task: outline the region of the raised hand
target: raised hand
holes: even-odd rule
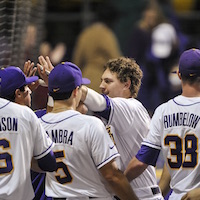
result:
[[[51,62],[49,57],[47,56],[44,58],[43,56],[39,56],[38,59],[39,63],[37,63],[37,66],[38,72],[41,78],[42,78],[46,85],[48,85],[48,76],[50,72],[54,67]]]
[[[34,62],[32,62],[29,60],[25,62],[23,70],[24,74],[28,77],[35,76],[35,74],[37,70],[36,66],[35,68],[34,66]],[[34,91],[39,85],[39,81],[35,81],[37,82],[34,82],[29,85],[29,88],[32,90],[30,91]]]
[[[37,70],[36,66],[35,68],[34,66],[34,62],[32,62],[29,60],[25,62],[23,71],[24,73],[27,77],[34,76]]]

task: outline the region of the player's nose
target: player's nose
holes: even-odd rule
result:
[[[105,85],[103,81],[102,80],[99,86],[99,88],[102,89],[100,90],[105,89]]]

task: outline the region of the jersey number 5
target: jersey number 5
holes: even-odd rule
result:
[[[10,149],[10,144],[8,140],[4,139],[0,139],[0,147],[1,149],[2,147],[3,151],[0,149],[0,175],[7,174],[5,173],[10,173],[13,169],[12,159],[12,155],[10,155],[7,151],[7,149]]]
[[[169,159],[168,157],[168,163],[171,168],[175,169],[179,169],[180,167],[187,168],[194,168],[197,164],[198,160],[197,159],[198,152],[197,154],[198,144],[198,138],[193,134],[186,134],[185,138],[183,139],[176,135],[168,135],[165,139],[164,141],[165,145],[169,146],[170,148],[170,153],[171,155]],[[172,144],[174,144],[173,146],[172,148]],[[184,147],[183,145],[184,143]]]
[[[56,158],[57,167],[56,171],[57,175],[56,173],[55,177],[60,184],[64,184],[72,182],[73,179],[69,171],[67,165],[62,161],[63,160],[61,159],[65,157],[64,151],[56,151],[58,152],[54,152],[54,154]],[[59,172],[60,170],[60,174]]]

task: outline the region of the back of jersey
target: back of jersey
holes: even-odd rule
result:
[[[48,113],[41,118],[42,124],[50,137],[55,143],[54,152],[57,162],[57,171],[52,173],[47,172],[46,179],[46,185],[45,190],[47,196],[57,197],[75,197],[78,199],[82,197],[100,197],[105,198],[110,196],[101,179],[98,169],[119,155],[113,143],[108,135],[102,122],[98,118],[81,114],[78,112],[73,110],[70,110],[59,113]]]
[[[199,158],[200,152],[200,97],[193,98],[189,98],[183,96],[179,96],[160,107],[156,115],[160,122],[154,122],[161,125],[157,130],[161,129],[162,135],[161,133],[162,148],[164,156],[166,162],[171,175],[171,186],[176,193],[186,192],[195,188],[200,187],[200,177],[199,173],[200,169],[200,156]]]
[[[15,199],[21,200],[24,199],[29,200],[33,199],[34,195],[30,177],[30,170],[32,157],[40,158],[44,154],[49,151],[52,141],[46,142],[46,148],[42,138],[46,132],[39,131],[41,126],[38,119],[30,108],[16,104],[0,98],[0,199],[12,200]],[[35,133],[41,133],[38,135]]]

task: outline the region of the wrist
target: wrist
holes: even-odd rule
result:
[[[82,85],[81,88],[82,92],[81,101],[84,102],[86,98],[88,92],[88,88],[86,86]]]
[[[53,97],[52,97],[49,95],[48,94],[48,99],[47,106],[52,107],[54,106],[54,102]]]

